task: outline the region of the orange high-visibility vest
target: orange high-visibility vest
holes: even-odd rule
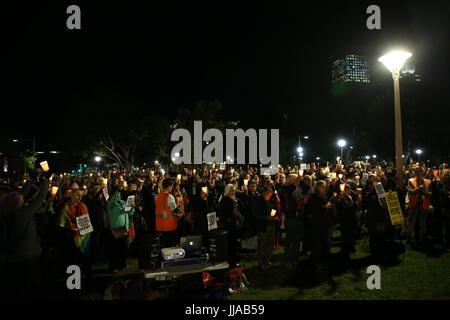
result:
[[[178,227],[178,222],[177,218],[175,214],[168,205],[168,198],[170,194],[166,192],[162,192],[157,195],[155,200],[156,208],[156,231],[175,231]]]
[[[416,197],[414,197],[410,196],[409,199],[408,208],[412,208],[415,207],[419,199]],[[423,201],[422,205],[424,210],[428,210],[429,209],[430,201],[431,200],[426,197],[422,197],[422,201]],[[414,185],[415,189],[417,189],[419,188],[416,177],[411,179],[409,179],[409,182]],[[429,192],[429,188],[431,183],[430,180],[426,179],[423,179],[425,183],[425,188],[426,192]]]

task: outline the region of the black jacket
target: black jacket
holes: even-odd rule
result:
[[[7,261],[10,263],[18,263],[37,258],[40,256],[42,251],[39,240],[36,227],[36,220],[35,215],[45,201],[49,188],[49,184],[47,180],[42,180],[39,185],[39,191],[37,195],[29,204],[18,209],[11,214],[11,222],[8,241],[11,245],[13,250],[8,256]]]

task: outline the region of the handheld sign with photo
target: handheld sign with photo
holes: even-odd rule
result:
[[[134,204],[135,196],[133,195],[129,195],[131,196],[128,196],[126,203],[125,210],[126,212],[131,210],[132,206],[133,202]]]
[[[217,229],[217,225],[216,212],[212,212],[207,214],[208,227],[208,231],[212,230]]]
[[[377,195],[380,201],[381,201],[381,199],[386,197],[386,194],[383,187],[381,183],[378,183],[374,186],[377,193]]]
[[[307,169],[307,165],[305,164],[301,164],[301,165],[300,169],[305,170]]]
[[[225,170],[225,163],[220,163],[219,169],[221,170]]]
[[[40,163],[40,165],[45,172],[49,171],[49,169],[48,162],[46,161],[44,161]]]
[[[90,214],[86,214],[81,216],[76,217],[76,220],[77,226],[80,232],[80,235],[84,235],[89,233],[93,231],[93,227],[90,220],[89,215]]]
[[[307,164],[306,167],[307,170],[311,169],[311,165],[309,164]]]

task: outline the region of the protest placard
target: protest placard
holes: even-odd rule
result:
[[[217,229],[217,225],[216,212],[212,212],[207,214],[208,228],[209,232],[211,230]]]
[[[379,199],[380,201],[381,199],[386,197],[386,194],[383,187],[381,183],[378,183],[374,186],[377,193],[377,195]]]
[[[93,227],[90,220],[89,215],[90,214],[86,214],[81,216],[76,217],[76,221],[78,229],[79,229],[80,235],[84,235],[89,233],[93,231]]]
[[[300,169],[305,170],[307,169],[307,165],[305,164],[301,164],[301,165]]]
[[[110,200],[109,199],[109,196],[108,191],[106,186],[103,190],[103,194],[106,201]]]
[[[395,192],[390,192],[386,193],[386,201],[392,225],[399,225],[397,224],[403,225],[404,221],[404,219],[400,204],[397,193]]]
[[[132,206],[133,202],[134,204],[135,196],[133,195],[129,195],[131,196],[128,196],[126,203],[125,210],[126,212],[131,210]]]

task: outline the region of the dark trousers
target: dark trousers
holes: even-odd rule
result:
[[[311,238],[312,241],[311,256],[313,263],[317,266],[326,266],[328,262],[331,240],[332,232],[332,228],[324,229],[326,228],[313,228]]]
[[[269,263],[272,258],[273,254],[273,246],[275,235],[275,226],[271,225],[267,227],[266,232],[257,232],[258,242],[258,249],[257,253],[258,261],[258,265],[261,267],[265,266]]]
[[[18,263],[9,263],[5,264],[0,277],[1,284],[0,295],[0,299],[37,299],[42,298],[42,277],[38,258],[33,259]]]
[[[346,255],[350,254],[355,252],[355,248],[356,230],[357,228],[356,221],[351,219],[343,219],[341,223],[340,227],[342,238],[342,247],[341,252]]]
[[[126,261],[128,249],[128,237],[117,239],[111,234],[109,236],[109,271],[116,270],[121,270],[126,268]]]
[[[108,239],[108,235],[106,232],[102,231],[94,231],[91,236],[91,254],[92,262],[94,262],[103,261],[106,257],[105,250],[106,252],[106,244]]]
[[[239,261],[237,253],[238,244],[237,240],[238,238],[237,233],[235,230],[229,231],[231,230],[227,230],[228,238],[228,258],[227,262],[229,263],[231,269],[232,268],[236,267],[236,266]]]
[[[286,231],[285,254],[285,261],[288,263],[296,263],[299,255],[300,243],[304,236],[305,236],[304,231],[304,226],[302,221],[298,218],[287,218],[285,223],[286,227]]]
[[[177,245],[177,230],[173,231],[170,231],[160,232],[161,234],[160,242],[161,248],[164,248],[173,247]]]

